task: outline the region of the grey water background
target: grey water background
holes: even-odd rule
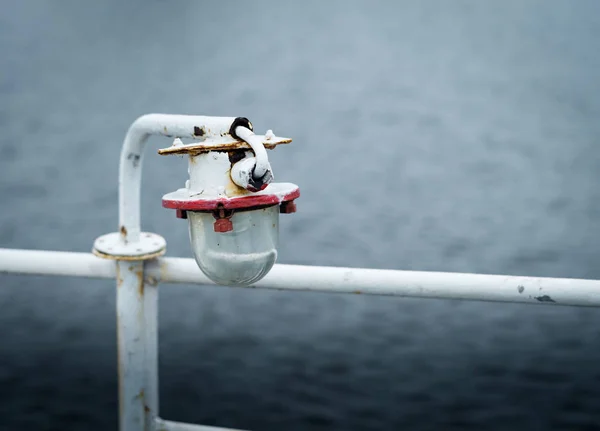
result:
[[[117,228],[117,174],[120,146],[127,127],[137,116],[150,112],[248,116],[257,129],[295,138],[293,144],[269,153],[277,180],[297,182],[303,190],[296,215],[282,217],[280,263],[589,278],[600,278],[600,119],[600,3],[595,1],[227,2],[41,2],[4,0],[0,20],[0,247],[89,252],[94,238]],[[600,429],[600,314],[596,309],[280,292],[210,287],[164,285],[160,294],[160,403],[163,418],[257,430]],[[118,415],[114,286],[108,281],[0,275],[0,430],[116,429]],[[186,225],[160,206],[161,195],[182,186],[186,178],[186,160],[158,156],[154,150],[171,142],[159,138],[150,140],[143,175],[143,228],[165,235],[171,256],[190,256]]]

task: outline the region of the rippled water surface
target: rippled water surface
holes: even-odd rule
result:
[[[160,112],[250,117],[257,129],[295,138],[293,144],[269,153],[277,179],[302,185],[298,214],[282,219],[280,262],[287,263],[590,278],[600,278],[600,49],[600,3],[593,1],[233,2],[41,2],[4,0],[0,18],[0,247],[89,251],[94,238],[117,227],[117,166],[121,142],[128,125],[141,113]],[[161,290],[160,314],[161,412],[165,418],[257,430],[475,430],[600,428],[600,314],[594,309],[278,292],[210,287],[165,285]],[[0,276],[0,430],[116,429],[117,400],[114,286],[109,281]],[[166,236],[171,256],[190,256],[186,225],[160,206],[160,196],[181,186],[187,177],[185,159],[159,157],[154,150],[171,142],[154,138],[144,162],[143,225]]]

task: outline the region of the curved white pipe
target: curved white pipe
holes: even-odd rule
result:
[[[141,172],[145,143],[150,135],[159,135],[171,137],[202,139],[203,136],[227,133],[236,117],[219,117],[161,114],[149,114],[140,117],[132,123],[125,137],[121,151],[119,175],[119,229],[123,241],[130,243],[139,241],[139,236],[141,231],[140,220],[140,200]]]
[[[243,126],[238,126],[235,130],[236,135],[250,145],[255,154],[256,160],[256,166],[254,170],[254,174],[256,178],[261,178],[265,175],[267,171],[271,171],[271,167],[268,160],[268,156],[261,138],[255,135],[254,132]]]
[[[276,264],[265,278],[256,283],[255,287],[268,289],[338,293],[360,293],[368,295],[385,295],[407,297],[513,302],[530,304],[551,305],[600,306],[600,280],[592,280],[477,274],[409,271]],[[89,253],[4,249],[0,248],[0,273],[69,276],[97,278],[115,278],[116,268],[114,261],[99,258]],[[146,282],[151,285],[159,283],[215,284],[200,271],[194,259],[169,257],[150,260],[145,265]]]

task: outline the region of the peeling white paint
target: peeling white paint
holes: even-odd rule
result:
[[[191,155],[189,159],[188,171],[190,176],[189,191],[190,195],[195,194],[211,195],[223,193],[227,185],[231,182],[229,173],[230,165],[228,154],[223,152],[212,152],[196,155]]]
[[[297,185],[290,183],[272,183],[263,190],[255,193],[246,192],[248,193],[244,196],[276,196],[279,202],[279,203],[283,202],[285,197],[298,189]],[[176,191],[164,195],[163,200],[177,201],[184,202],[198,200],[199,194],[192,194],[187,188],[181,188]],[[240,198],[240,195],[234,196],[227,196],[224,190],[215,187],[213,188],[204,190],[201,194],[203,200],[230,199]]]

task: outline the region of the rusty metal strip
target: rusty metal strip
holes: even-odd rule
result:
[[[247,142],[235,140],[232,138],[225,140],[213,140],[184,145],[177,145],[157,150],[159,155],[193,154],[199,154],[204,152],[215,151],[251,150],[251,146]],[[285,138],[277,137],[276,139],[272,140],[263,139],[263,145],[268,149],[274,149],[277,145],[288,144],[293,141],[289,138]]]

